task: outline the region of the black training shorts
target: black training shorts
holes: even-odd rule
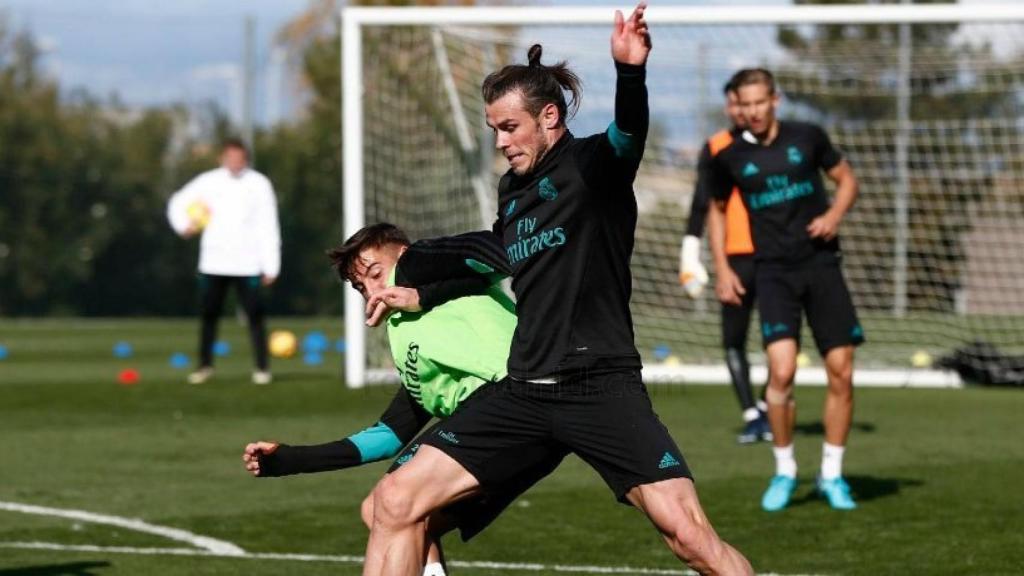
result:
[[[559,454],[563,449],[575,453],[599,473],[619,501],[626,503],[625,494],[635,486],[675,478],[693,478],[679,449],[654,411],[638,369],[599,374],[579,374],[562,378],[555,384],[530,383],[509,378],[481,387],[452,415],[423,436],[421,442],[440,449],[458,462],[477,479],[483,488],[505,486],[529,477],[535,468],[536,456],[537,451]]]
[[[809,262],[795,265],[759,262],[757,268],[757,289],[763,341],[765,347],[775,341],[791,338],[800,343],[801,311],[805,312],[819,352],[823,357],[833,348],[849,345],[858,345],[864,342],[864,332],[858,320],[853,303],[842,274],[839,258],[820,256]]]
[[[487,527],[514,501],[538,482],[555,470],[567,454],[566,450],[553,446],[538,445],[532,449],[521,452],[507,463],[521,468],[520,473],[504,483],[482,486],[482,493],[467,499],[456,502],[444,508],[441,512],[453,526],[459,529],[463,541],[468,541]],[[442,420],[427,430],[405,448],[394,461],[387,473],[393,473],[415,456],[424,439],[436,433],[439,428],[443,427],[446,421]]]

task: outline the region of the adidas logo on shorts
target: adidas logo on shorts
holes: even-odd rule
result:
[[[669,453],[667,451],[663,456],[659,464],[659,469],[664,469],[675,466],[681,466],[680,462]]]

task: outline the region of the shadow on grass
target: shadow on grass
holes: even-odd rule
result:
[[[862,503],[886,497],[897,496],[904,488],[915,488],[925,485],[922,480],[911,478],[884,478],[869,476],[852,475],[844,477],[850,486],[855,502]],[[810,488],[803,497],[795,498],[790,502],[790,507],[802,505],[810,502],[823,501],[811,481]]]
[[[96,576],[100,573],[95,570],[110,567],[112,563],[105,561],[92,561],[90,562],[75,562],[60,564],[45,565],[6,569],[0,569],[0,576]]]
[[[794,432],[798,434],[805,435],[821,436],[824,435],[824,427],[821,421],[806,423],[799,423],[795,425]],[[851,425],[851,431],[868,433],[872,433],[876,431],[876,427],[873,423],[867,422],[853,422]]]

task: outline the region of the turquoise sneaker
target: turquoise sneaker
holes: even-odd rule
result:
[[[781,510],[786,507],[789,503],[797,483],[796,478],[782,475],[776,475],[771,480],[768,488],[763,495],[761,504],[763,509],[769,512],[773,512]]]
[[[833,509],[840,510],[855,510],[857,506],[850,493],[850,488],[847,482],[841,476],[831,480],[825,480],[819,477],[817,480],[817,490],[819,494],[826,498]]]

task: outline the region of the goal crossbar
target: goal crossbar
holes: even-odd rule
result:
[[[646,18],[654,26],[660,23],[713,25],[752,24],[883,24],[906,23],[913,24],[960,23],[979,23],[1024,19],[1024,5],[990,4],[948,4],[904,5],[879,5],[769,6],[650,6],[646,12]],[[343,19],[356,25],[497,25],[508,24],[531,25],[550,25],[568,22],[581,25],[609,23],[614,7],[539,7],[351,7],[343,9]],[[619,9],[626,13],[633,7],[626,6]]]

